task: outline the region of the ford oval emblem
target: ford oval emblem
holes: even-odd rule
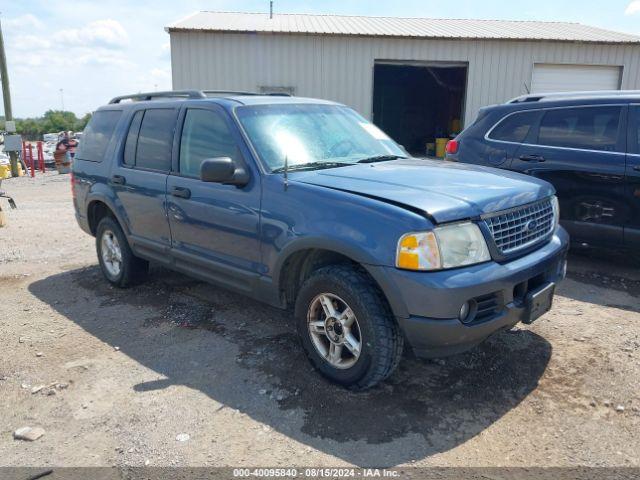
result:
[[[522,230],[524,232],[530,232],[534,231],[537,227],[537,221],[535,220],[529,220],[524,226]]]

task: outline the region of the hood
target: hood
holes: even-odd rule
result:
[[[440,223],[476,217],[487,213],[499,211],[526,204],[552,195],[555,189],[547,182],[517,173],[487,167],[449,162],[410,158],[380,163],[364,164],[315,171],[291,173],[290,178],[295,181],[337,189],[398,204],[424,213]]]

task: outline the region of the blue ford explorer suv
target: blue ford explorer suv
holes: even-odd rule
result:
[[[346,106],[322,100],[238,93],[179,91],[117,97],[97,111],[87,127],[73,167],[74,203],[80,227],[95,237],[99,263],[106,280],[123,288],[143,279],[149,260],[282,308],[292,308],[303,347],[317,369],[335,382],[358,389],[370,387],[389,376],[395,370],[407,342],[418,357],[443,356],[469,349],[493,333],[521,322],[530,323],[551,307],[555,284],[565,276],[568,235],[558,224],[558,205],[552,185],[520,174],[476,166],[408,158],[406,152],[372,124]]]

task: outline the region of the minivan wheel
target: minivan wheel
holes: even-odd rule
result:
[[[136,284],[143,280],[148,271],[148,262],[134,255],[131,250],[124,234],[117,221],[110,217],[105,217],[100,221],[96,230],[96,247],[99,263],[103,274],[108,281],[117,287],[124,288]]]
[[[295,312],[299,335],[306,353],[313,365],[330,380],[353,389],[364,389],[372,387],[392,374],[401,359],[403,347],[403,336],[380,290],[364,272],[347,265],[335,265],[316,270],[305,282],[301,288],[296,300]]]

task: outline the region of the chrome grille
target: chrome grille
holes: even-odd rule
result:
[[[496,246],[501,254],[510,254],[533,245],[543,240],[551,233],[554,227],[554,213],[551,199],[538,202],[512,209],[508,211],[489,215],[484,220],[492,236]]]

